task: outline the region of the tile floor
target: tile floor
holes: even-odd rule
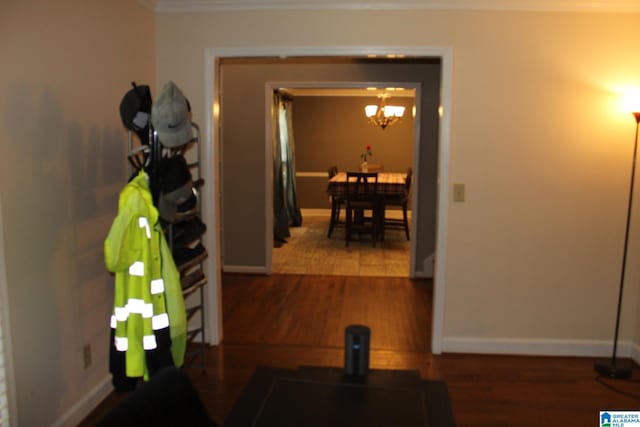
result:
[[[287,243],[278,248],[273,247],[272,258],[272,273],[289,274],[329,275],[369,276],[392,277],[409,277],[409,264],[410,242],[406,238],[403,230],[388,230],[385,234],[385,242],[377,242],[376,247],[372,247],[369,236],[364,236],[362,241],[357,240],[350,242],[349,247],[345,247],[344,232],[344,227],[335,228],[331,238],[327,238],[329,216],[303,214],[303,223],[301,227],[294,227],[290,229],[291,235]]]

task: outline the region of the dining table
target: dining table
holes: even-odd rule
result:
[[[400,196],[406,194],[406,173],[386,172],[379,172],[376,193],[382,196]],[[339,172],[329,180],[327,191],[328,194],[335,197],[346,197],[347,191],[347,172]]]
[[[376,189],[376,196],[378,208],[377,213],[373,216],[378,218],[378,227],[379,231],[373,240],[380,240],[384,241],[385,228],[386,206],[385,199],[389,197],[396,198],[406,196],[407,192],[406,181],[407,177],[407,173],[385,172],[378,172],[378,177]],[[346,199],[347,195],[347,172],[339,172],[328,181],[327,193],[333,198],[339,198]],[[337,214],[331,213],[337,217],[331,219],[329,238],[334,224],[338,223],[339,209]],[[363,215],[363,211],[357,211],[355,222],[360,221]]]

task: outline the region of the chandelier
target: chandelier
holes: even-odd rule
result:
[[[387,127],[397,122],[397,121],[404,116],[405,106],[386,105],[386,99],[391,97],[388,93],[378,94],[380,101],[380,105],[369,105],[365,106],[365,113],[369,123],[379,126],[384,130]]]

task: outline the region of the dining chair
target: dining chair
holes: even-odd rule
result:
[[[383,200],[383,208],[382,213],[383,217],[382,240],[384,240],[384,234],[387,229],[404,229],[406,235],[406,239],[410,240],[409,224],[407,216],[407,209],[412,178],[412,168],[408,167],[406,176],[405,185],[406,190],[403,194],[397,195],[386,195]],[[386,213],[387,207],[401,207],[403,219],[386,218]]]
[[[327,237],[330,238],[335,227],[338,226],[344,226],[345,223],[340,221],[340,215],[341,207],[346,203],[346,198],[342,196],[331,195],[330,198],[331,208],[329,229],[328,232]],[[332,178],[338,173],[338,169],[335,165],[328,168],[328,179]]]
[[[375,247],[379,234],[381,224],[380,215],[381,207],[379,198],[377,194],[378,172],[353,172],[347,171],[347,179],[345,233],[345,246],[348,246],[353,234],[358,234],[360,237],[365,234],[369,234],[372,239],[372,245]],[[370,215],[366,214],[370,211]]]

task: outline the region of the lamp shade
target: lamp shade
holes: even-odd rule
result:
[[[640,112],[640,90],[633,90],[626,93],[625,94],[622,101],[624,111],[633,113]]]
[[[386,105],[386,99],[390,97],[387,93],[378,95],[380,99],[380,105],[365,105],[365,113],[367,118],[370,123],[380,127],[383,131],[387,127],[395,123],[404,116],[405,108],[404,106],[394,105]]]
[[[376,105],[368,105],[366,106],[365,107],[365,111],[366,117],[372,117],[376,115],[378,108],[378,106]]]
[[[384,107],[384,113],[385,117],[399,117],[397,118],[403,117],[405,109],[405,107],[403,106],[398,106],[388,105]]]

